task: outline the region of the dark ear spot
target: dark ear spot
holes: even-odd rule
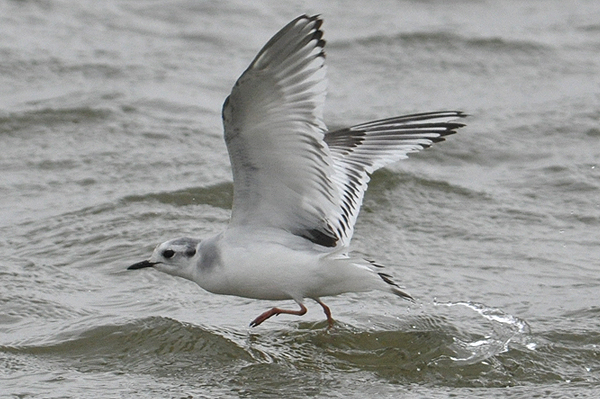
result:
[[[167,259],[172,258],[174,256],[175,252],[173,251],[174,250],[168,249],[162,252],[162,256]]]
[[[193,257],[196,253],[196,249],[194,248],[191,248],[187,249],[185,253],[186,257]]]

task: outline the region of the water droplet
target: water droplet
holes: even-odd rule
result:
[[[535,343],[530,343],[526,344],[526,347],[530,350],[536,350],[537,346],[537,344]]]

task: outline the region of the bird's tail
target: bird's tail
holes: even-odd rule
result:
[[[396,283],[391,275],[378,270],[374,270],[378,275],[388,286],[389,291],[402,298],[414,302],[414,298],[411,295],[404,291],[400,285]],[[383,266],[376,263],[372,261],[368,261],[372,267],[379,269],[383,269]]]

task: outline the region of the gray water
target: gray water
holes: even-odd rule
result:
[[[0,396],[18,398],[400,397],[404,398],[597,397],[600,381],[600,1],[309,1],[209,2],[189,1],[18,1],[0,0]],[[324,16],[330,85],[325,119],[332,129],[404,113],[449,109],[468,112],[467,127],[443,143],[374,174],[353,239],[354,252],[384,264],[417,300],[414,305],[382,293],[350,294],[326,299],[338,324],[329,332],[319,306],[310,302],[306,317],[279,316],[252,330],[247,323],[272,305],[295,306],[286,302],[257,301],[209,294],[190,282],[149,270],[125,271],[126,266],[148,257],[156,243],[182,235],[204,237],[223,230],[230,214],[232,187],[229,162],[222,136],[220,108],[233,83],[270,36],[302,12]]]

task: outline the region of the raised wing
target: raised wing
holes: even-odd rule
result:
[[[445,136],[455,133],[457,129],[465,125],[452,120],[466,116],[460,111],[444,111],[406,115],[365,123],[348,128],[326,133],[324,139],[330,150],[335,172],[332,177],[340,197],[340,206],[338,216],[333,223],[334,229],[340,240],[339,245],[347,246],[351,239],[355,223],[371,173],[384,166],[407,157],[408,153],[419,151],[437,142],[443,141]]]
[[[425,148],[451,134],[464,125],[453,121],[466,115],[456,111],[436,112],[408,115],[371,122],[327,133],[323,118],[323,107],[326,91],[326,85],[321,20],[317,17],[300,16],[286,26],[269,41],[238,80],[224,104],[223,113],[226,141],[232,165],[234,181],[234,199],[230,226],[272,227],[306,238],[317,244],[328,247],[346,247],[349,243],[371,173],[387,164],[406,158],[408,154]]]
[[[328,147],[323,140],[325,128],[323,121],[323,107],[326,91],[326,85],[321,20],[317,17],[300,16],[286,26],[269,41],[238,80],[224,104],[223,115],[226,141],[232,166],[234,183],[234,199],[230,226],[242,225],[279,228],[324,246],[335,247],[339,239],[334,230],[332,218],[339,214],[339,198],[337,188],[331,178],[334,172]]]

